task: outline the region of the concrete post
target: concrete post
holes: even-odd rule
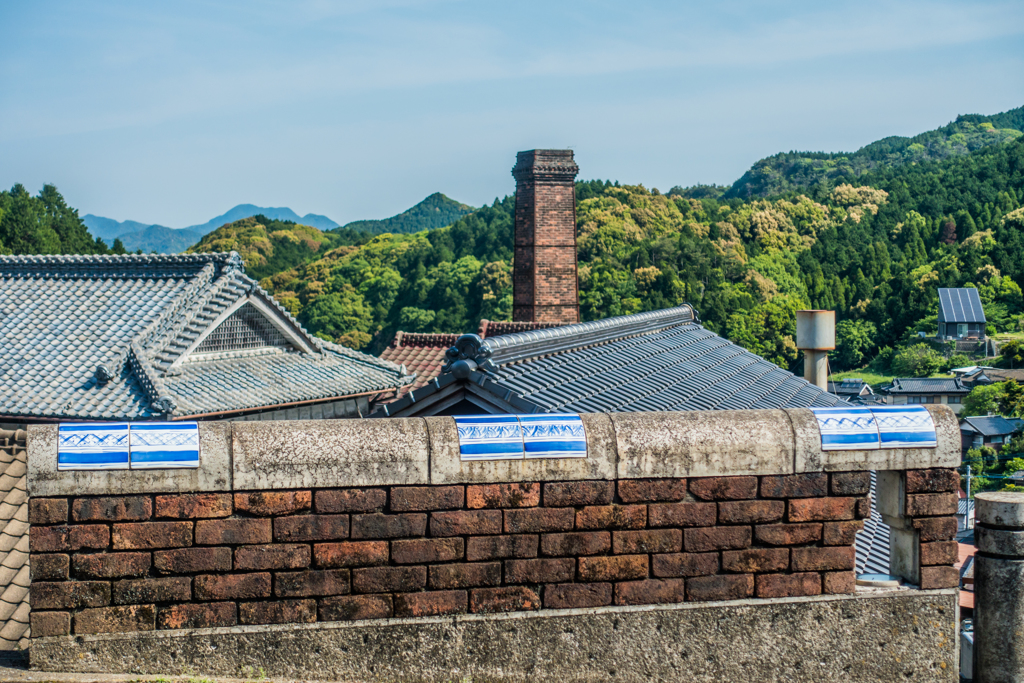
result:
[[[976,494],[976,516],[975,535],[978,552],[975,557],[975,599],[973,675],[974,683],[1024,683],[1024,492],[990,492]]]

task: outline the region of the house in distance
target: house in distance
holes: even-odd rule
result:
[[[986,318],[977,288],[939,288],[938,330],[937,335],[940,339],[955,340],[986,340]]]

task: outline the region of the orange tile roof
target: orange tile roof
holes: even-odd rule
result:
[[[391,343],[380,355],[381,359],[400,365],[405,365],[407,372],[417,374],[416,381],[402,388],[401,392],[388,402],[395,400],[409,392],[425,385],[440,373],[445,360],[445,351],[454,345],[460,335],[445,333],[413,333],[398,331]],[[559,323],[494,321],[482,319],[477,332],[482,339],[518,332],[558,327]]]

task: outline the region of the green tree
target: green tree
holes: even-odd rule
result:
[[[1001,414],[1008,417],[1020,417],[1024,416],[1024,388],[1014,380],[1003,382],[1004,390],[999,399],[999,409]]]
[[[1003,361],[1008,364],[1010,368],[1015,368],[1024,364],[1024,341],[1017,339],[1013,339],[1004,343],[1000,347],[1000,352]]]
[[[875,347],[877,335],[877,328],[873,323],[863,320],[843,320],[836,324],[836,349],[833,353],[835,360],[841,369],[849,369],[861,367],[866,357]]]
[[[975,386],[964,399],[963,404],[962,416],[966,417],[975,416],[984,416],[990,414],[997,414],[999,410],[999,403],[1005,391],[1005,383],[993,383],[995,384]]]
[[[895,353],[891,363],[892,374],[902,377],[927,377],[939,371],[943,366],[945,360],[943,356],[927,344],[918,344],[901,349]]]

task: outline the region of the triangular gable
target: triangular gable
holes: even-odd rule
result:
[[[279,351],[296,351],[311,353],[316,350],[272,308],[256,297],[250,296],[239,299],[206,328],[173,365],[177,366],[186,362],[195,362],[225,356],[240,356]]]

